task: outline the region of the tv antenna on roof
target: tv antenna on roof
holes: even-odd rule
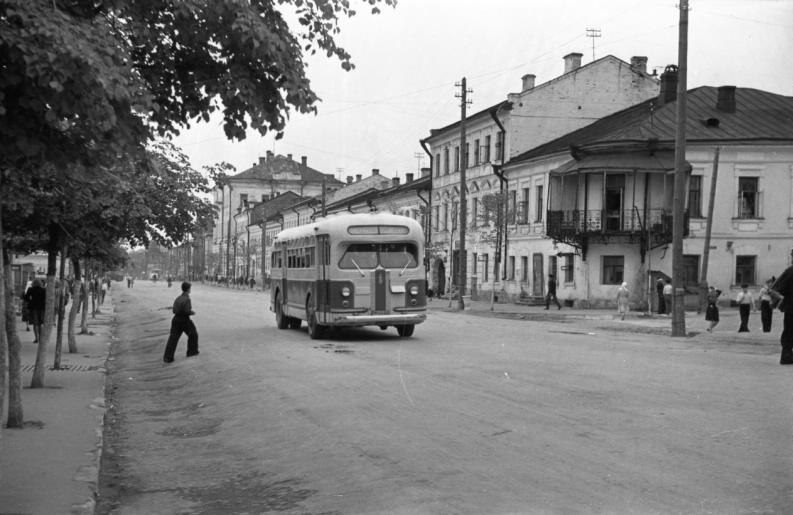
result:
[[[592,60],[595,61],[595,38],[601,37],[601,30],[593,28],[586,28],[586,37],[592,38]]]

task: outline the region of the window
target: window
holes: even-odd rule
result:
[[[697,286],[699,283],[699,271],[700,255],[683,255],[683,284],[687,286]]]
[[[448,147],[444,149],[444,174],[448,174],[449,172],[449,151]]]
[[[247,209],[248,205],[248,194],[240,194],[240,205],[243,209]]]
[[[565,283],[569,283],[573,282],[574,278],[573,274],[574,270],[574,254],[568,254],[564,256],[564,263],[563,268],[564,276],[563,278]]]
[[[438,231],[440,226],[439,224],[440,216],[439,217],[440,210],[440,206],[433,206],[433,216],[432,225],[435,231]]]
[[[739,177],[738,188],[738,218],[744,219],[755,218],[759,218],[759,202],[758,181],[758,177]]]
[[[418,264],[418,255],[416,246],[411,243],[389,243],[385,244],[375,243],[352,243],[347,248],[339,261],[339,269],[373,269],[379,265],[385,268],[415,268]]]
[[[601,284],[619,285],[623,282],[624,264],[624,256],[602,256],[602,271]]]
[[[509,256],[508,259],[508,280],[514,280],[515,278],[515,265],[516,263],[515,256]]]
[[[495,156],[496,160],[503,160],[503,132],[497,133],[495,148]]]
[[[701,218],[702,216],[701,206],[702,190],[702,175],[692,175],[689,180],[688,207],[689,216],[693,218]]]
[[[756,256],[750,256],[740,255],[736,257],[736,266],[735,283],[736,285],[747,284],[752,285],[756,284],[755,279]]]
[[[485,138],[485,144],[483,148],[484,152],[483,162],[487,163],[491,162],[490,161],[490,159],[491,135],[487,135]]]
[[[269,200],[269,195],[265,194],[262,194],[261,197],[261,202],[267,202],[265,201]]]
[[[543,222],[543,186],[539,184],[536,188],[536,211],[535,222]]]
[[[469,164],[469,158],[470,144],[466,142],[464,149],[462,157],[461,167],[465,169],[467,169]]]
[[[517,197],[517,190],[510,190],[509,193],[507,211],[507,224],[516,224]]]
[[[460,170],[460,147],[456,146],[454,150],[454,171],[457,172]]]
[[[479,165],[480,163],[480,141],[481,140],[477,139],[474,142],[474,165]]]
[[[529,195],[530,191],[529,188],[522,188],[522,200],[519,204],[517,212],[519,224],[527,224],[529,217]]]
[[[485,282],[489,281],[489,254],[484,254],[483,257],[484,258],[483,263],[483,281]]]
[[[521,259],[521,281],[524,282],[528,282],[528,256],[522,256]]]
[[[448,220],[449,222],[449,207],[448,203],[444,203],[443,206],[443,212],[444,210],[443,219],[443,230],[445,231],[449,229]]]
[[[452,204],[452,210],[451,214],[452,224],[452,230],[456,230],[457,228],[457,221],[458,217],[457,215],[459,211],[459,204],[457,201],[453,201]]]
[[[435,171],[435,177],[439,177],[441,173],[441,156],[439,152],[437,155],[436,153],[435,166],[436,170]]]
[[[478,209],[479,199],[475,197],[473,198],[472,199],[472,221],[473,227],[477,227],[479,226],[478,215]]]

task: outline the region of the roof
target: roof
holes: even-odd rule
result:
[[[654,78],[653,76],[631,68],[629,63],[612,55],[607,55],[603,57],[588,63],[568,72],[533,87],[530,91],[535,91],[565,79],[566,77],[571,76],[606,61],[616,61],[629,67],[633,73],[650,78]],[[496,104],[471,115],[467,115],[467,120],[475,119],[480,116],[499,109],[509,107],[512,103],[508,101],[503,101]],[[449,130],[459,128],[460,120],[439,129],[432,129],[429,137],[424,140],[429,140]],[[524,93],[520,91],[518,94]]]
[[[290,174],[299,175],[301,181],[319,183],[324,181],[328,184],[341,185],[342,183],[333,177],[332,174],[325,174],[319,171],[283,155],[276,155],[270,154],[266,159],[246,170],[235,175],[229,176],[228,180],[232,181],[251,180],[255,181],[268,180],[273,180],[275,176],[286,173]]]
[[[717,109],[718,87],[704,86],[687,91],[686,143],[706,142],[721,143],[782,142],[793,143],[793,97],[785,96],[750,88],[735,88],[736,110],[732,113]],[[591,124],[546,143],[512,158],[507,165],[551,154],[570,151],[573,147],[593,150],[603,146],[638,144],[667,148],[674,143],[676,134],[677,104],[676,100],[657,107],[658,99],[653,98],[603,118]]]

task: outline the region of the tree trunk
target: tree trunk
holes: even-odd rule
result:
[[[61,361],[63,337],[63,328],[65,309],[65,304],[67,288],[67,284],[65,281],[65,265],[67,246],[63,245],[61,249],[61,254],[59,276],[59,280],[57,290],[57,326],[54,365],[54,369],[59,370]]]
[[[13,428],[23,428],[22,389],[21,362],[21,344],[16,331],[16,315],[12,298],[14,294],[10,260],[5,250],[2,251],[5,277],[2,286],[5,290],[3,297],[5,304],[3,314],[5,325],[4,335],[8,344],[8,417],[6,427]]]
[[[55,224],[50,224],[49,231],[48,268],[47,273],[46,302],[44,321],[40,333],[35,365],[31,384],[31,388],[44,388],[45,365],[47,345],[50,337],[55,319],[56,301],[56,292],[55,283],[56,279],[57,265],[59,230]]]
[[[78,310],[82,301],[82,297],[80,293],[81,277],[81,273],[79,265],[79,259],[72,257],[71,260],[73,273],[72,298],[72,304],[69,313],[67,329],[67,337],[69,353],[78,353],[75,334],[75,324]]]
[[[5,328],[6,328],[6,308],[9,303],[13,305],[12,297],[7,295],[7,291],[6,270],[11,268],[6,266],[8,260],[3,247],[2,214],[2,199],[0,199],[0,315],[0,351],[0,418],[4,412],[7,379],[6,374],[7,369],[6,365],[9,346]],[[0,191],[2,191],[1,187],[2,179],[2,171],[0,171]],[[2,437],[2,431],[0,431],[0,437]]]
[[[86,281],[88,277],[84,277],[80,284],[81,313],[81,327],[80,334],[89,334],[87,321],[88,311],[88,287]]]

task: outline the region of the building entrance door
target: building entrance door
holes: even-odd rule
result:
[[[539,253],[535,253],[532,257],[532,292],[533,296],[544,296],[544,282],[543,259],[543,255]]]

